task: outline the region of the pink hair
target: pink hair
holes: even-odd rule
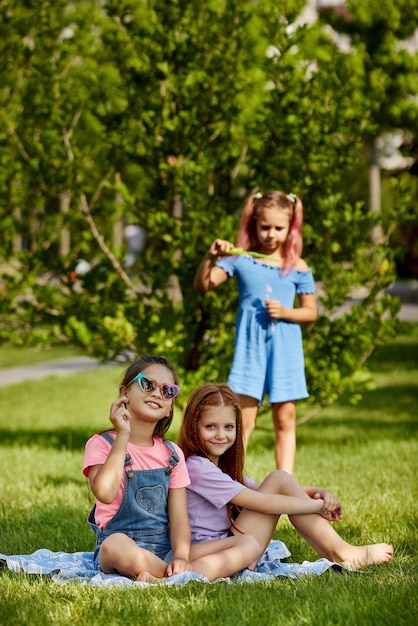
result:
[[[258,242],[256,232],[256,225],[257,213],[261,210],[266,208],[289,212],[290,228],[283,252],[283,257],[284,261],[281,270],[286,273],[294,269],[302,253],[302,245],[303,207],[300,198],[291,194],[287,195],[280,191],[273,191],[262,195],[258,194],[251,194],[247,199],[243,209],[238,237],[237,246],[248,251],[253,251],[258,247]]]

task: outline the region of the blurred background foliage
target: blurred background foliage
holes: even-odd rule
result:
[[[306,416],[346,392],[354,403],[370,383],[366,362],[375,347],[397,334],[399,301],[385,291],[397,277],[418,278],[417,227],[418,50],[408,44],[418,22],[418,7],[404,0],[345,2],[343,13],[324,7],[312,22],[301,19],[307,4],[301,0],[213,0],[191,3],[184,0],[71,0],[0,0],[0,314],[0,342],[26,346],[69,342],[104,360],[127,358],[146,351],[166,355],[179,366],[186,389],[207,380],[226,380],[232,358],[237,294],[233,281],[201,297],[191,288],[195,270],[214,237],[235,240],[243,200],[253,189],[293,191],[303,199],[305,218],[303,256],[314,270],[321,314],[316,324],[304,327],[306,363],[310,399],[301,407]],[[344,314],[340,308],[360,289],[361,299]],[[126,235],[133,225],[136,240]]]

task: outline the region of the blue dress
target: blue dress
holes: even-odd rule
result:
[[[236,393],[257,399],[260,404],[267,393],[271,404],[302,399],[308,397],[306,383],[301,329],[298,323],[282,320],[275,320],[270,317],[264,302],[266,299],[279,300],[284,307],[293,308],[296,294],[315,294],[316,290],[311,270],[304,271],[294,270],[285,275],[281,274],[278,266],[271,266],[245,255],[223,257],[216,265],[222,268],[228,275],[237,277],[239,294],[239,308],[237,312],[234,357],[228,380],[229,384]]]

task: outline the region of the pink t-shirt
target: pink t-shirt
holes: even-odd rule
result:
[[[165,467],[169,465],[168,459],[172,452],[162,439],[155,437],[153,447],[140,447],[128,442],[127,451],[131,458],[133,470],[145,470]],[[83,464],[83,474],[88,477],[90,467],[104,464],[110,452],[111,445],[102,435],[96,434],[86,442]],[[111,504],[104,504],[96,499],[95,521],[100,528],[104,528],[117,511],[121,503],[124,491],[125,472],[122,478],[117,494]],[[188,486],[190,482],[183,452],[177,445],[173,443],[174,448],[180,459],[174,467],[171,475],[169,488],[182,488]],[[109,431],[113,438],[117,437],[115,431]]]
[[[220,469],[211,461],[205,457],[191,456],[186,461],[191,483],[187,487],[188,510],[192,534],[192,544],[226,537],[231,526],[227,510],[227,504],[245,488],[253,488],[257,481],[245,477],[245,485],[234,480]]]

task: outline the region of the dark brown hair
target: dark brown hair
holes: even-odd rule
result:
[[[150,365],[159,365],[165,367],[172,373],[175,384],[179,384],[178,376],[173,367],[164,357],[162,357],[146,354],[141,356],[138,360],[131,364],[127,369],[122,379],[120,387],[127,387],[128,385],[136,375],[143,371]],[[173,401],[168,415],[157,422],[154,431],[154,435],[158,437],[163,438],[170,426],[173,418],[174,408],[174,401]]]

